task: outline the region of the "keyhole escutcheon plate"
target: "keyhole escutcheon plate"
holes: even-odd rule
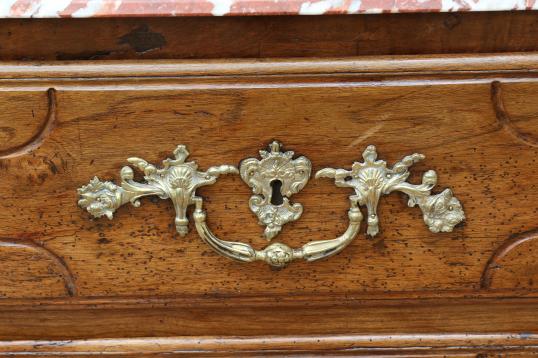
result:
[[[293,159],[294,151],[281,151],[282,145],[274,140],[269,146],[269,151],[263,150],[259,152],[262,159],[250,158],[243,160],[239,169],[242,180],[251,188],[254,195],[250,196],[249,205],[250,209],[258,218],[259,224],[265,226],[264,236],[268,241],[275,237],[281,230],[283,225],[289,222],[297,220],[303,212],[303,206],[299,203],[291,203],[289,198],[303,189],[310,177],[312,168],[310,160],[303,156]]]

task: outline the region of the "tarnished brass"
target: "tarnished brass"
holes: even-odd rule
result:
[[[409,197],[408,206],[418,206],[422,210],[424,221],[432,232],[451,232],[455,225],[465,219],[462,206],[449,189],[432,196],[431,191],[437,181],[436,171],[430,170],[423,175],[422,183],[417,185],[406,182],[409,175],[408,167],[425,157],[421,154],[413,154],[405,157],[390,169],[383,160],[378,160],[375,146],[368,146],[363,154],[364,162],[354,162],[350,170],[326,168],[316,172],[315,178],[334,178],[336,186],[354,188],[354,194],[349,196],[350,206],[348,212],[349,224],[347,230],[337,238],[310,242],[299,248],[292,248],[282,243],[273,243],[261,250],[256,250],[250,244],[222,240],[216,237],[207,226],[202,197],[196,196],[196,189],[201,186],[214,184],[220,174],[240,174],[243,180],[252,188],[254,193],[249,202],[251,210],[258,216],[260,223],[266,225],[265,237],[271,240],[280,230],[282,225],[299,218],[303,209],[302,205],[289,203],[288,197],[302,189],[310,178],[311,164],[306,157],[293,158],[293,152],[281,152],[279,142],[273,142],[270,146],[270,152],[260,151],[262,159],[249,158],[241,161],[240,170],[230,165],[213,166],[204,172],[199,171],[195,162],[184,162],[189,154],[185,146],[179,145],[174,152],[175,159],[165,159],[160,169],[140,158],[129,158],[128,161],[144,173],[145,184],[133,180],[133,170],[128,166],[121,168],[121,186],[108,181],[101,181],[96,177],[78,190],[80,197],[78,204],[95,217],[107,216],[111,220],[115,210],[129,201],[136,207],[140,206],[139,199],[144,196],[156,195],[162,199],[171,199],[174,204],[176,215],[175,222],[178,233],[183,236],[188,233],[187,205],[195,205],[193,216],[197,232],[202,239],[217,252],[225,257],[244,262],[263,261],[274,267],[284,267],[296,259],[314,261],[335,255],[349,245],[358,234],[363,215],[358,207],[367,206],[367,232],[371,237],[379,233],[377,210],[379,198],[394,191],[404,192]],[[275,180],[280,180],[283,199],[279,205],[270,200],[274,194],[271,184]]]

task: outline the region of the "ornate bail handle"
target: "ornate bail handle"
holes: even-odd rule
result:
[[[313,241],[294,249],[282,243],[273,243],[262,250],[257,250],[245,243],[221,240],[212,233],[206,223],[206,214],[203,208],[203,198],[196,196],[196,188],[215,183],[219,175],[241,173],[242,180],[254,190],[249,205],[261,224],[266,226],[264,236],[270,241],[280,232],[282,225],[300,218],[303,208],[300,203],[291,204],[288,198],[299,191],[306,185],[311,173],[311,162],[305,157],[293,158],[294,152],[282,152],[280,144],[274,141],[268,151],[259,151],[262,159],[248,158],[241,162],[240,170],[230,164],[211,167],[205,172],[199,171],[196,162],[185,162],[189,154],[184,145],[179,145],[174,152],[174,159],[165,159],[161,169],[140,158],[130,158],[126,160],[144,173],[144,183],[134,181],[133,169],[127,165],[120,171],[121,181],[120,186],[108,181],[102,181],[95,176],[87,185],[77,189],[80,197],[78,204],[96,218],[107,216],[110,220],[119,207],[129,202],[137,208],[140,204],[139,199],[144,196],[155,195],[162,199],[172,199],[176,213],[175,224],[177,232],[184,237],[188,232],[188,219],[186,213],[188,205],[195,205],[194,218],[196,230],[200,237],[219,254],[242,262],[264,261],[273,267],[283,267],[296,259],[314,261],[335,255],[351,243],[358,233],[363,216],[358,206],[366,205],[367,209],[368,235],[374,236],[379,232],[377,207],[380,196],[399,190],[409,196],[408,206],[418,206],[422,210],[424,221],[432,232],[449,232],[464,219],[464,214],[460,203],[448,188],[439,194],[431,195],[431,189],[436,185],[437,177],[435,171],[430,170],[425,173],[421,184],[416,185],[405,182],[409,175],[408,167],[425,157],[419,153],[404,157],[391,168],[387,168],[386,162],[378,160],[375,146],[368,146],[363,154],[364,162],[354,162],[351,170],[326,168],[317,172],[315,178],[334,178],[336,186],[354,188],[354,195],[349,196],[350,206],[348,211],[349,223],[347,230],[340,236],[334,239]],[[277,203],[272,198],[282,195],[282,201]]]

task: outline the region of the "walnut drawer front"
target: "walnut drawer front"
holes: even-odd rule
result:
[[[535,220],[538,208],[537,136],[535,119],[537,111],[536,54],[511,54],[456,57],[346,58],[330,60],[204,61],[93,62],[40,65],[1,65],[0,162],[1,223],[0,228],[0,296],[0,336],[9,339],[57,339],[102,338],[91,326],[101,325],[125,338],[152,336],[261,336],[269,334],[298,335],[378,334],[446,332],[488,334],[469,338],[469,346],[482,344],[483,340],[507,342],[518,332],[536,329],[538,270],[533,249],[538,251]],[[278,270],[260,262],[237,262],[218,255],[197,235],[193,218],[194,205],[188,208],[188,233],[182,238],[176,231],[173,202],[156,197],[142,198],[140,208],[125,204],[115,211],[113,219],[95,218],[77,205],[78,189],[95,176],[120,183],[120,170],[132,156],[160,165],[182,143],[202,170],[222,163],[238,167],[243,159],[254,158],[273,141],[310,160],[313,175],[289,201],[303,205],[301,217],[284,225],[274,240],[296,248],[315,240],[334,239],[346,230],[352,189],[335,186],[334,180],[315,179],[313,174],[326,167],[350,169],[370,144],[376,147],[378,158],[390,166],[415,152],[426,157],[410,166],[408,182],[420,185],[423,174],[432,169],[438,174],[434,195],[449,187],[465,210],[465,220],[448,232],[430,232],[419,207],[408,207],[408,196],[398,192],[382,196],[377,207],[380,233],[371,238],[364,222],[356,238],[339,254],[316,262],[296,261]],[[196,194],[203,198],[208,224],[219,238],[248,244],[259,251],[269,243],[248,204],[253,190],[236,174],[219,177],[215,184],[198,188]],[[432,339],[427,343],[442,351],[464,337],[454,336],[452,342]],[[17,307],[20,328],[27,324],[33,328],[12,330],[13,309]],[[169,346],[188,350],[189,342],[171,340]],[[334,346],[335,351],[362,338],[348,336],[349,341]],[[301,351],[301,343],[277,343],[272,348],[290,345]],[[416,345],[414,338],[399,337],[405,344]],[[143,182],[142,172],[134,172],[134,179]],[[78,323],[69,322],[68,314],[74,314]],[[518,350],[531,343],[514,343]],[[379,323],[390,316],[392,323]],[[315,307],[306,315],[304,307]]]

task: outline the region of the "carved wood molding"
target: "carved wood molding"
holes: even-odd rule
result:
[[[538,147],[538,140],[528,133],[524,133],[517,128],[513,123],[505,107],[502,96],[502,86],[500,81],[493,81],[491,84],[491,98],[496,117],[500,125],[504,128],[517,140],[523,143],[532,147]]]
[[[74,340],[44,340],[4,341],[0,342],[0,355],[22,355],[27,354],[43,356],[62,355],[91,355],[103,353],[116,356],[147,356],[177,354],[261,354],[265,353],[296,354],[306,353],[315,354],[338,354],[347,353],[356,356],[369,356],[382,352],[392,357],[418,355],[475,354],[498,353],[511,354],[525,352],[534,349],[538,344],[538,335],[530,333],[486,333],[482,334],[470,333],[430,334],[419,333],[415,334],[391,334],[369,335],[345,334],[337,335],[287,336],[258,336],[220,337],[216,336],[118,338]]]
[[[531,231],[514,235],[506,240],[493,253],[489,259],[485,267],[480,280],[480,285],[482,289],[488,289],[492,286],[492,281],[496,271],[502,268],[501,261],[505,257],[519,246],[527,242],[534,240],[538,237],[538,230]]]
[[[51,88],[47,89],[48,105],[48,111],[46,116],[42,123],[32,137],[25,142],[14,147],[3,150],[0,150],[0,160],[13,158],[27,154],[38,148],[53,130],[56,120],[56,105],[57,107],[56,93],[55,89]]]
[[[322,74],[358,74],[378,76],[382,74],[397,76],[403,73],[430,75],[437,73],[456,73],[462,75],[473,75],[477,73],[497,73],[510,71],[512,75],[538,70],[538,53],[507,53],[501,54],[452,55],[411,55],[394,57],[390,56],[379,56],[347,57],[331,59],[307,59],[303,58],[285,59],[267,59],[263,61],[247,59],[194,61],[190,60],[149,60],[127,61],[82,61],[65,64],[41,63],[37,66],[32,63],[6,64],[0,65],[0,79],[11,79],[45,78],[49,80],[65,78],[119,78],[140,77],[144,78],[198,76],[210,75],[217,76],[311,75]],[[461,68],[466,68],[463,74]]]
[[[68,296],[77,296],[77,289],[74,277],[72,273],[66,264],[63,258],[44,246],[28,239],[15,239],[0,238],[0,249],[5,247],[12,248],[29,249],[44,256],[48,260],[50,260],[64,281],[66,292]]]

